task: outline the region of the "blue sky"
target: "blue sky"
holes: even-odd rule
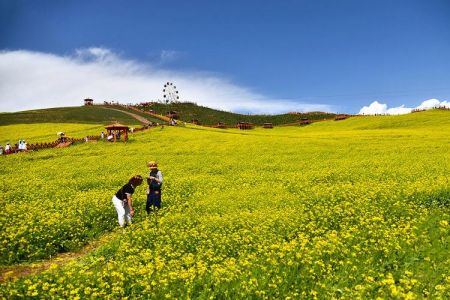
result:
[[[39,99],[33,99],[31,90],[26,96],[12,90],[14,86],[23,86],[26,79],[32,89],[39,89],[31,84],[33,74],[41,74],[32,68],[48,69],[57,68],[52,65],[19,64],[28,58],[43,61],[69,58],[69,62],[58,61],[58,69],[82,56],[84,65],[87,58],[99,62],[98,49],[110,56],[122,66],[132,63],[134,70],[142,65],[150,80],[177,80],[185,85],[178,84],[180,96],[186,91],[192,101],[225,109],[246,112],[262,112],[251,107],[261,102],[280,103],[281,107],[266,105],[266,113],[321,108],[342,112],[357,113],[361,107],[376,100],[391,107],[403,105],[414,107],[429,98],[450,101],[450,0],[370,1],[358,0],[275,1],[29,1],[0,0],[0,46],[4,61],[0,66],[0,76],[9,80],[9,86],[0,83],[0,111],[19,110],[28,106],[12,106],[10,96],[33,100],[34,106],[49,105],[40,98],[57,99],[58,95],[41,93]],[[100,92],[104,85],[87,86],[83,82],[83,93],[102,98],[115,96]],[[207,82],[215,81],[218,95],[215,102],[214,88],[208,83],[208,93],[185,86],[191,84],[201,90],[201,79]],[[146,92],[147,98],[158,98],[160,90],[155,82]],[[235,104],[247,100],[226,98],[225,94],[238,98],[248,97],[251,101],[246,107]],[[70,104],[79,95],[75,92],[61,96]],[[116,96],[119,101],[127,94],[124,86]],[[142,95],[130,93],[130,101]],[[25,79],[21,74],[25,69],[30,76]],[[58,86],[69,85],[58,81]],[[130,79],[128,85],[136,83]],[[133,78],[139,77],[139,70]],[[126,69],[125,73],[134,72]]]

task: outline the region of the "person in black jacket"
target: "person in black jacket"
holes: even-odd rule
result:
[[[142,184],[143,179],[140,175],[136,175],[131,178],[128,183],[118,190],[116,194],[112,197],[112,201],[117,212],[119,225],[122,227],[125,226],[125,218],[127,223],[131,224],[132,217],[134,216],[134,209],[132,205],[132,197],[131,197],[134,192],[136,187]]]
[[[147,190],[147,197],[146,210],[148,214],[153,210],[161,208],[161,189],[163,181],[163,177],[161,172],[158,168],[156,161],[151,161],[146,164],[150,169],[149,177],[147,178],[147,182],[149,186]]]

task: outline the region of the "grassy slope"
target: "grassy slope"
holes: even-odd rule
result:
[[[334,114],[318,113],[309,113],[301,116],[288,114],[276,115],[244,115],[212,109],[190,103],[174,103],[172,104],[156,104],[151,107],[157,113],[165,115],[169,111],[177,111],[180,119],[186,122],[191,122],[192,119],[198,119],[201,124],[210,125],[214,125],[220,122],[230,125],[234,125],[240,121],[253,123],[259,125],[268,122],[272,123],[276,125],[292,123],[297,121],[302,117],[307,117],[311,119],[322,119],[328,117],[334,117]]]
[[[312,125],[319,130],[366,130],[389,129],[427,129],[432,127],[438,131],[440,127],[445,128],[450,125],[450,111],[437,109],[397,116],[357,116],[342,121],[322,122]]]
[[[10,113],[0,113],[0,126],[5,125],[39,123],[63,123],[104,124],[116,121],[129,125],[139,125],[140,123],[129,115],[121,113],[117,111],[105,109],[109,107],[133,113],[144,117],[150,121],[160,123],[160,120],[146,114],[122,107],[114,106],[83,106],[79,107],[54,108]],[[261,125],[267,122],[273,123],[274,125],[289,124],[296,122],[301,118],[306,117],[313,120],[327,118],[333,118],[334,114],[315,112],[307,113],[301,116],[288,114],[278,115],[244,115],[211,109],[206,107],[199,106],[189,103],[177,103],[168,105],[162,104],[155,104],[152,108],[156,113],[165,115],[167,111],[174,110],[179,113],[180,120],[190,123],[192,119],[198,119],[203,125],[214,125],[220,122],[230,125],[234,125],[238,122],[243,121]]]
[[[53,108],[11,113],[0,113],[0,125],[24,124],[45,123],[72,123],[95,124],[108,124],[114,121],[129,125],[141,125],[137,120],[126,114],[116,111],[104,109],[100,106],[82,106],[78,107]]]
[[[85,288],[100,288],[100,296],[149,295],[159,298],[168,295],[178,298],[215,296],[219,298],[261,297],[260,290],[270,298],[309,297],[315,291],[322,298],[340,297],[351,298],[393,298],[411,291],[419,297],[444,297],[439,285],[444,284],[449,270],[448,251],[449,235],[444,222],[450,217],[448,204],[450,160],[450,112],[432,111],[398,117],[362,117],[339,122],[330,121],[307,126],[248,131],[211,129],[199,127],[153,129],[133,135],[128,144],[94,144],[2,158],[4,187],[0,191],[3,196],[0,219],[5,226],[1,237],[3,255],[18,253],[33,260],[58,246],[68,249],[116,225],[109,197],[131,174],[146,174],[145,160],[158,159],[165,176],[163,200],[166,208],[157,221],[143,214],[145,188],[139,187],[134,198],[137,211],[134,226],[88,257],[83,263],[72,265],[55,275],[49,274],[30,278],[31,283],[22,281],[3,286],[3,295],[14,295],[16,289],[25,295],[33,283],[39,295],[44,295],[50,281],[59,298],[72,288],[67,283],[79,287],[80,298],[87,297]],[[40,243],[45,246],[39,251],[31,248]],[[32,210],[38,204],[43,210]],[[25,238],[26,248],[19,241]]]
[[[152,122],[157,123],[161,123],[162,121],[148,114],[127,108],[122,106],[109,105],[104,107],[118,109],[135,114],[136,114],[143,117]]]
[[[103,125],[89,124],[58,123],[57,123],[38,123],[34,124],[20,124],[0,126],[0,145],[4,145],[7,143],[18,143],[19,140],[25,139],[28,144],[39,142],[51,142],[58,139],[57,132],[65,132],[66,136],[69,137],[80,138],[91,135],[99,135],[102,131],[106,133],[106,131]]]

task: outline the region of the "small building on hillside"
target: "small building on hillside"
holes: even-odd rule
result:
[[[217,125],[213,126],[215,128],[225,129],[228,127],[222,122],[218,122]]]
[[[193,119],[192,118],[191,123],[196,125],[200,125],[200,123],[198,119]]]
[[[123,140],[126,141],[128,140],[128,135],[129,127],[125,125],[123,125],[119,123],[115,123],[104,127],[107,131],[107,140],[113,142],[119,141],[123,136]]]
[[[311,120],[310,120],[307,118],[301,118],[299,124],[302,125],[306,125],[311,124]]]
[[[350,117],[348,116],[350,115],[344,114],[339,114],[335,116],[335,121],[344,120]]]
[[[85,99],[84,100],[84,105],[86,106],[93,105],[93,99],[87,98]]]
[[[178,119],[179,117],[177,111],[170,111],[166,113],[166,116],[169,118],[174,119]]]
[[[263,129],[264,128],[270,129],[273,128],[273,124],[271,123],[264,123],[263,125]]]
[[[248,122],[238,122],[236,125],[236,127],[242,130],[245,130],[254,129],[254,125]]]

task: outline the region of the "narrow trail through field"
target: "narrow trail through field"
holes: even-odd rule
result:
[[[146,125],[152,122],[149,121],[149,120],[139,115],[133,113],[118,109],[113,108],[109,108],[103,107],[103,109],[106,109],[118,111],[129,115],[137,120],[143,124]]]
[[[113,231],[103,234],[100,238],[91,241],[81,249],[75,252],[69,252],[56,254],[53,258],[47,260],[37,261],[38,262],[20,264],[9,266],[4,266],[0,267],[0,283],[17,278],[20,278],[29,275],[33,275],[44,272],[52,267],[56,266],[60,267],[70,262],[83,257],[94,250],[102,245],[113,237],[117,232]]]

